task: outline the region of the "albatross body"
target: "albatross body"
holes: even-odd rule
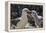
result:
[[[17,28],[19,28],[23,29],[28,22],[27,15],[26,9],[27,10],[29,9],[25,8],[22,10],[22,17],[21,15],[20,19],[21,17],[20,22],[17,23]]]
[[[42,19],[41,21],[42,17],[43,16],[39,16],[35,10],[32,10],[32,16],[35,22],[35,24],[37,28],[40,27],[41,27]]]

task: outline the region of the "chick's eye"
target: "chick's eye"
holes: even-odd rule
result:
[[[34,11],[33,14],[35,14]]]

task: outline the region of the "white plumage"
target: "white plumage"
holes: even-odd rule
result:
[[[22,16],[19,18],[17,19],[20,19],[20,22],[17,23],[17,27],[15,28],[22,28],[23,29],[28,22],[27,15],[27,11],[30,11],[26,8],[25,7],[22,11]]]
[[[38,15],[36,11],[34,10],[32,10],[32,14],[31,14],[35,22],[36,27],[41,27],[42,19],[43,17]]]

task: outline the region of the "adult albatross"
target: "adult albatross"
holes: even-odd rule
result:
[[[20,22],[18,22],[16,28],[18,28],[23,29],[28,22],[27,14],[27,10],[28,11],[30,10],[27,8],[23,8],[22,10],[22,14],[20,18],[17,19],[20,19]]]

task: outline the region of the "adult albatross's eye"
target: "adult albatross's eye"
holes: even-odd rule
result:
[[[27,10],[24,11],[27,12]]]

